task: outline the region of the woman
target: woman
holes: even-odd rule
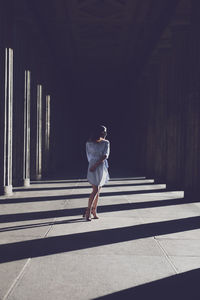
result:
[[[98,219],[97,210],[97,206],[101,187],[109,180],[108,165],[107,159],[108,159],[110,151],[110,145],[109,141],[105,139],[107,134],[107,130],[105,126],[100,125],[96,127],[90,139],[86,144],[86,151],[87,157],[89,164],[88,169],[87,178],[93,189],[88,201],[88,206],[84,215],[87,221],[91,221],[91,213],[94,217],[94,219]]]

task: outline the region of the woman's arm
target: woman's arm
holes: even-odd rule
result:
[[[94,172],[99,165],[102,164],[107,157],[107,155],[103,155],[100,159],[100,160],[96,162],[93,166],[90,167],[89,171]]]
[[[102,157],[101,157],[99,161],[98,161],[92,166],[91,166],[89,170],[92,172],[94,172],[98,166],[104,162],[104,160],[108,159],[110,152],[110,145],[109,141],[105,141],[105,146]]]

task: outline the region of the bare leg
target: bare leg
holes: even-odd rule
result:
[[[88,207],[86,211],[86,218],[87,220],[91,220],[90,214],[91,216],[91,210],[92,204],[97,195],[98,191],[98,186],[92,185],[93,190],[91,194],[90,195],[88,202]]]
[[[93,201],[92,206],[92,213],[94,216],[94,218],[98,219],[99,218],[97,214],[97,208],[99,197],[100,192],[101,188],[100,186],[98,189],[98,191]]]
[[[88,203],[88,208],[91,209],[91,207],[94,202],[98,196],[99,192],[98,186],[92,185],[93,189],[93,190],[89,198]]]

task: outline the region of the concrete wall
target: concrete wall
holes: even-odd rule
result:
[[[185,0],[180,2],[170,23],[164,31],[153,52],[153,53],[144,69],[138,85],[137,93],[142,104],[141,116],[144,120],[144,125],[141,134],[143,138],[139,147],[143,149],[140,161],[144,162],[142,168],[144,173],[155,178],[159,181],[165,182],[171,187],[185,189],[186,191],[195,193],[199,191],[200,159],[199,160],[200,144],[200,84],[200,67],[199,62],[200,58],[199,17],[200,13],[196,1]]]

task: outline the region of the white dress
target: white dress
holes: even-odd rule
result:
[[[87,178],[89,182],[90,183],[96,186],[102,186],[106,183],[108,182],[109,178],[108,168],[108,164],[107,160],[109,156],[110,152],[110,144],[108,140],[103,140],[99,142],[87,142],[86,145],[86,150],[87,158],[89,163],[88,167]],[[98,166],[94,172],[92,172],[88,169],[92,166],[104,156],[105,154],[106,158],[99,166]]]

